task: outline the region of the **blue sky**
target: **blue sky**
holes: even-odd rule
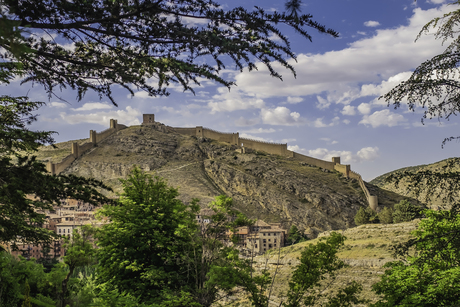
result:
[[[430,34],[414,42],[418,32],[425,23],[451,9],[443,0],[416,1],[406,0],[303,0],[302,12],[312,14],[314,19],[338,31],[341,37],[337,39],[311,31],[313,42],[306,41],[294,32],[287,32],[298,58],[293,64],[297,74],[296,80],[288,70],[278,67],[283,76],[284,82],[271,77],[262,65],[258,72],[239,71],[229,65],[222,76],[238,84],[230,90],[207,81],[195,89],[196,95],[172,85],[170,97],[153,98],[140,91],[133,98],[124,90],[115,88],[115,98],[120,107],[115,107],[107,100],[101,100],[91,92],[80,102],[76,101],[77,93],[70,91],[59,93],[67,102],[54,98],[49,99],[40,85],[14,83],[0,86],[0,94],[27,95],[33,100],[47,101],[47,106],[39,110],[39,121],[33,125],[35,129],[57,131],[56,140],[63,141],[88,137],[90,128],[99,131],[108,128],[109,118],[117,118],[119,123],[130,125],[139,124],[143,113],[155,113],[156,120],[171,126],[190,127],[199,125],[225,132],[239,132],[241,136],[268,141],[287,143],[290,149],[318,158],[329,160],[333,156],[341,156],[343,164],[348,164],[367,181],[386,172],[406,166],[430,163],[458,155],[459,144],[453,142],[441,150],[441,141],[446,137],[459,135],[456,117],[449,121],[427,120],[423,126],[421,120],[423,109],[418,108],[414,113],[405,107],[396,110],[377,98],[408,77],[412,70],[420,63],[443,51],[445,47]],[[284,1],[265,0],[219,1],[225,7],[243,6],[249,8],[256,5],[268,10],[284,11]]]

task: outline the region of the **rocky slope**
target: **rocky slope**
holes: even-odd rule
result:
[[[217,195],[225,194],[233,198],[237,208],[252,218],[262,219],[268,222],[281,222],[287,227],[294,223],[314,236],[321,231],[348,228],[354,226],[353,218],[359,208],[367,205],[364,195],[357,182],[343,177],[340,173],[323,170],[295,160],[253,151],[242,154],[236,151],[237,147],[207,139],[177,134],[171,128],[158,123],[150,126],[134,126],[120,131],[107,138],[74,162],[65,172],[99,179],[114,187],[115,193],[120,192],[121,186],[118,179],[126,177],[135,164],[147,172],[166,178],[171,185],[179,189],[181,199],[186,202],[198,197],[203,208]],[[57,150],[46,147],[39,152],[39,159],[57,161],[70,147],[70,142],[57,144]],[[371,191],[379,196],[380,205],[391,205],[401,200],[402,196],[368,185]],[[86,140],[78,140],[82,143]]]
[[[396,187],[395,182],[387,181],[388,177],[394,174],[400,174],[406,172],[417,173],[429,171],[436,173],[445,174],[449,172],[460,172],[460,158],[450,158],[431,164],[414,166],[403,168],[387,173],[373,179],[370,183],[383,189],[391,191],[409,197],[416,197],[415,191],[416,191],[409,180],[403,178]],[[429,182],[429,176],[427,176],[428,180],[423,180],[416,183],[416,187],[421,190],[418,196],[419,200],[426,203],[428,207],[433,208],[443,207],[445,205],[450,206],[442,197],[446,196],[450,186],[452,187],[456,185],[458,181],[458,177],[452,177],[442,182]],[[437,185],[434,191],[428,192],[426,187],[433,184]],[[460,201],[460,194],[453,194],[453,202]],[[432,196],[429,198],[426,196]]]

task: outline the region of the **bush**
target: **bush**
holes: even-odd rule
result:
[[[393,223],[393,216],[394,210],[390,207],[384,207],[383,210],[378,213],[378,216],[381,223],[385,224],[389,224]]]
[[[355,224],[358,226],[364,224],[374,223],[378,222],[378,217],[376,213],[369,207],[363,208],[362,206],[358,211],[354,218]]]
[[[414,205],[408,201],[406,200],[402,200],[402,201],[394,206],[393,218],[393,222],[396,223],[407,222],[417,218],[423,217],[421,216],[423,215],[419,212],[423,209],[419,207]]]

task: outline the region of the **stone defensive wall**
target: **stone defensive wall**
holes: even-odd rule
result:
[[[90,141],[81,145],[76,142],[72,143],[72,149],[70,154],[64,158],[63,158],[61,162],[55,163],[48,162],[47,166],[46,164],[47,171],[54,175],[59,174],[72,164],[76,159],[82,155],[87,151],[92,148],[98,143],[102,141],[114,133],[123,129],[127,128],[127,126],[117,123],[118,120],[110,119],[110,128],[107,129],[99,133],[93,130],[90,130]]]
[[[345,165],[340,163],[340,157],[333,157],[331,162],[307,156],[287,149],[287,144],[280,144],[261,141],[239,137],[239,133],[226,133],[207,128],[200,126],[194,128],[172,127],[177,133],[193,136],[210,138],[222,142],[224,142],[241,147],[242,149],[247,148],[291,158],[318,167],[331,171],[337,171],[343,174],[345,177],[355,179],[357,180],[364,193],[369,205],[374,211],[377,210],[378,204],[377,196],[372,196],[358,173],[351,171],[350,165]],[[142,123],[146,125],[153,123],[151,121]],[[150,118],[154,118],[152,114]],[[147,117],[144,114],[144,119]]]
[[[239,138],[239,140],[238,144],[243,147],[250,148],[255,150],[267,152],[271,154],[275,154],[283,156],[290,156],[289,152],[287,148],[287,144],[282,144],[272,143],[255,140],[244,138]]]
[[[348,172],[350,173],[349,177],[353,179],[356,179],[358,182],[363,191],[368,202],[370,207],[375,211],[377,210],[378,205],[378,201],[377,196],[375,196],[371,195],[364,182],[362,179],[361,175],[353,171]]]

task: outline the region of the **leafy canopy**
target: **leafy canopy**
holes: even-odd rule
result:
[[[458,30],[460,23],[460,0],[449,2],[453,9],[442,16],[434,18],[421,29],[417,38],[424,34],[429,33],[431,29],[435,29],[434,38],[439,39],[444,43],[449,43],[444,52],[424,62],[417,67],[408,80],[402,82],[386,94],[380,97],[384,99],[388,104],[393,103],[395,108],[401,107],[401,103],[407,103],[409,109],[414,111],[418,105],[426,109],[422,118],[422,122],[427,118],[431,118],[436,117],[441,118],[450,119],[452,115],[457,115],[460,110],[460,81],[458,78],[459,74],[460,54],[460,38]],[[448,141],[458,137],[450,137],[443,140],[443,145]]]
[[[414,238],[396,248],[396,254],[402,257],[405,261],[397,261],[386,264],[387,269],[379,282],[373,286],[374,291],[382,296],[381,300],[372,306],[376,307],[393,306],[402,306],[406,307],[413,306],[454,306],[460,304],[460,299],[458,295],[460,288],[460,238],[459,234],[460,226],[460,216],[457,208],[447,211],[424,210],[426,218],[419,223],[418,229],[413,232]]]
[[[41,1],[27,0],[23,1],[3,0],[0,9],[0,53],[0,75],[9,79],[20,71],[25,77],[22,82],[32,81],[43,85],[50,95],[56,87],[77,89],[79,101],[88,90],[93,90],[101,96],[107,96],[115,104],[112,95],[112,85],[120,85],[134,95],[134,88],[143,90],[154,96],[167,94],[166,87],[171,83],[178,83],[186,90],[192,90],[192,84],[199,85],[201,78],[212,80],[229,87],[234,83],[224,79],[218,74],[231,62],[241,71],[246,65],[250,71],[257,68],[255,63],[259,62],[267,67],[272,76],[282,79],[281,74],[273,69],[272,63],[278,63],[295,74],[294,70],[287,60],[296,58],[287,36],[278,29],[282,24],[294,30],[304,38],[311,40],[311,36],[307,30],[311,29],[336,37],[338,33],[314,21],[311,15],[292,13],[268,13],[256,6],[252,12],[240,7],[225,11],[218,3],[211,0],[167,0],[115,1],[109,0]]]
[[[52,209],[52,205],[59,205],[61,199],[72,198],[96,205],[109,201],[95,188],[109,188],[101,182],[72,175],[51,176],[47,172],[44,164],[36,159],[32,154],[42,145],[53,142],[52,132],[30,131],[26,126],[34,121],[37,117],[32,113],[40,107],[42,103],[28,101],[26,97],[16,97],[0,96],[0,242],[5,243],[18,240],[25,242],[49,242],[54,234],[40,226],[45,222],[45,210]]]

